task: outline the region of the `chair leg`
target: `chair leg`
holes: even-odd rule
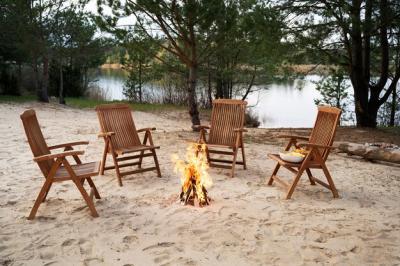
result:
[[[244,148],[243,142],[241,148],[242,153],[243,167],[244,171],[245,170],[247,169],[246,160]]]
[[[206,153],[207,163],[210,164],[210,154],[208,148],[208,147],[206,144],[205,149]]]
[[[336,188],[332,178],[325,164],[326,163],[322,163],[322,169],[326,177],[328,182],[334,198],[338,198],[339,197],[338,192]]]
[[[95,198],[97,199],[101,199],[101,198],[97,189],[92,179],[90,178],[92,177],[88,177],[87,180],[87,181],[92,189],[93,189]]]
[[[108,148],[106,144],[103,152],[103,153],[100,169],[100,175],[104,175],[105,168],[107,156],[108,152],[107,151]]]
[[[277,173],[279,171],[280,165],[278,162],[277,164],[270,178],[269,177],[268,185],[270,186],[272,185],[274,180],[273,178]]]
[[[119,184],[119,186],[122,186],[122,179],[118,164],[118,163],[115,153],[112,153],[112,157],[113,159],[114,165],[116,172]]]
[[[93,202],[88,194],[80,182],[74,179],[73,180],[73,181],[77,187],[83,197],[89,208],[92,216],[94,217],[98,217],[99,216],[96,210]]]
[[[52,181],[48,179],[47,178],[41,189],[34,204],[28,217],[28,220],[30,220],[34,219],[38,209],[44,198],[52,183]]]
[[[138,168],[141,169],[142,168],[142,164],[144,151],[141,151],[140,153],[140,157],[138,162],[139,164],[138,163]]]
[[[231,177],[233,178],[234,176],[235,168],[237,157],[238,148],[234,148],[234,152],[233,157],[232,164]]]
[[[305,170],[301,168],[298,172],[293,181],[289,189],[287,194],[286,199],[290,199],[300,178],[304,171]]]
[[[157,171],[157,176],[160,177],[161,177],[161,173],[157,157],[155,149],[152,149],[152,152],[154,161]]]
[[[42,202],[45,202],[46,199],[50,189],[52,185],[52,184],[51,182],[43,198]]]
[[[315,180],[314,182],[313,177],[310,169],[308,168],[307,167],[306,172],[310,181],[311,185],[316,185]]]

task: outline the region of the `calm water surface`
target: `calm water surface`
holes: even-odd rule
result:
[[[311,81],[317,81],[320,77],[311,75],[302,80],[296,80],[284,83],[280,82],[258,87],[258,90],[250,94],[247,100],[249,105],[252,106],[253,111],[257,114],[261,123],[260,127],[264,128],[291,127],[312,127],[314,123],[317,110],[314,100],[320,96],[319,92],[315,88],[315,84]],[[125,98],[122,92],[125,81],[127,77],[126,73],[122,70],[116,69],[99,69],[93,73],[97,87],[100,88],[109,100],[121,100]]]

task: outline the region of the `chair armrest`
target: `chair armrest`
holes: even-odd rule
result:
[[[205,129],[210,129],[210,126],[204,125],[193,125],[192,128],[195,129],[200,129],[198,130]]]
[[[236,132],[248,132],[248,130],[243,128],[237,128],[233,130]]]
[[[110,136],[115,135],[115,132],[101,132],[103,133],[99,133],[98,135],[99,139],[101,137],[112,137]]]
[[[64,148],[73,146],[82,145],[88,145],[89,143],[89,141],[80,141],[76,142],[66,143],[50,146],[48,147],[50,150],[55,149]]]
[[[83,155],[84,153],[84,151],[80,151],[76,150],[74,151],[67,151],[59,153],[52,154],[48,154],[36,157],[35,156],[33,160],[36,162],[45,161],[57,158],[66,157],[66,156]]]
[[[315,148],[330,149],[334,149],[337,147],[322,145],[310,143],[298,143],[297,145],[300,147],[308,147]]]
[[[300,140],[307,140],[307,141],[309,140],[309,136],[305,136],[291,135],[278,135],[277,138],[289,138],[293,140],[299,139]]]
[[[144,128],[137,130],[138,133],[148,131],[153,131],[157,129],[154,127],[151,128]]]

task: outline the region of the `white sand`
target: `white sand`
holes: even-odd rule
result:
[[[211,206],[200,208],[182,206],[176,201],[180,191],[179,176],[174,174],[170,159],[171,153],[179,153],[182,157],[186,148],[185,139],[197,139],[197,134],[190,132],[188,119],[169,119],[160,115],[138,112],[133,113],[138,128],[154,126],[158,129],[154,136],[155,143],[162,146],[158,152],[163,178],[157,178],[154,172],[125,177],[123,187],[119,187],[114,171],[107,171],[106,175],[93,178],[103,199],[94,202],[100,218],[92,218],[76,187],[70,182],[55,184],[51,190],[47,201],[40,206],[35,220],[29,222],[26,218],[44,181],[38,167],[34,162],[18,115],[28,108],[35,108],[45,136],[49,145],[70,141],[89,140],[89,144],[83,157],[84,161],[100,160],[103,144],[101,139],[97,139],[98,123],[94,110],[79,110],[35,103],[17,105],[0,103],[0,264],[7,265],[263,265],[267,264],[286,265],[332,264],[347,265],[388,265],[400,263],[400,168],[396,167],[370,163],[340,155],[332,154],[327,162],[339,191],[340,199],[333,199],[331,192],[320,186],[310,186],[306,177],[302,178],[292,200],[284,200],[284,191],[277,186],[269,187],[265,185],[265,178],[271,174],[274,163],[266,158],[266,153],[280,150],[281,146],[252,143],[246,143],[248,164],[248,170],[244,171],[239,166],[234,179],[228,177],[229,170],[211,169],[210,173],[214,180],[214,186],[208,191],[212,200]],[[282,176],[291,177],[290,173],[282,169]],[[254,129],[251,134],[264,131]]]

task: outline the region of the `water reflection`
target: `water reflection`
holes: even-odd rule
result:
[[[258,116],[261,123],[260,127],[266,128],[287,127],[312,127],[315,119],[317,108],[313,100],[321,95],[315,88],[313,81],[319,80],[319,76],[308,76],[303,80],[297,80],[285,82],[278,82],[263,86],[249,95],[247,100],[250,106],[254,106],[253,109]],[[95,80],[95,84],[103,91],[109,100],[121,100],[125,98],[123,94],[123,87],[128,74],[124,71],[119,69],[98,69],[92,72],[92,76]]]
[[[316,81],[320,78],[317,76],[309,76],[302,80],[296,80],[292,82],[273,84],[266,86],[267,89],[262,89],[249,95],[247,100],[250,105],[254,105],[254,109],[261,123],[260,127],[266,128],[287,127],[312,127],[314,123],[317,111],[317,107],[314,102],[314,99],[320,97],[319,93],[315,88],[315,84],[311,81]]]

